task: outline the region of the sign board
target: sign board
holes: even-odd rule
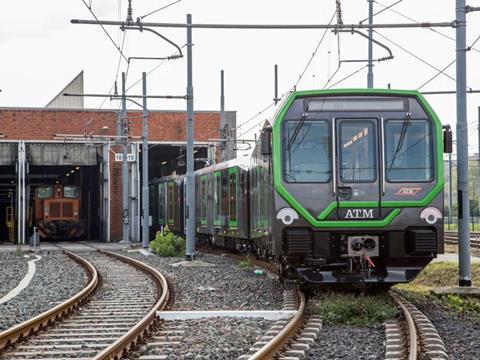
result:
[[[127,155],[127,162],[135,162],[136,160],[136,154],[134,153],[130,153],[128,154]],[[115,153],[115,162],[122,162],[123,160],[123,154],[121,153]]]

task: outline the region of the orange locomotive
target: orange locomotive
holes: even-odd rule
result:
[[[79,238],[84,234],[85,228],[85,221],[79,218],[81,206],[80,193],[80,187],[75,185],[43,185],[36,188],[35,205],[35,220],[39,234],[43,238],[61,239],[72,238]]]

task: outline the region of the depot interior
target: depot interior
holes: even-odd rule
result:
[[[104,220],[105,208],[105,184],[109,184],[104,164],[105,153],[102,145],[84,144],[50,143],[25,143],[25,198],[28,217],[26,233],[27,243],[32,234],[35,225],[35,198],[36,190],[39,186],[50,185],[78,185],[81,189],[81,203],[80,218],[86,222],[86,231],[81,240],[108,241],[104,227],[108,226]],[[19,181],[19,143],[0,142],[0,242],[18,242],[17,224],[20,189],[18,185]],[[149,144],[149,180],[173,174],[184,174],[186,169],[185,145]],[[208,164],[209,158],[215,150],[203,144],[195,148],[195,169],[203,168]],[[141,174],[142,155],[140,151],[137,164]],[[141,178],[137,183],[141,186]]]

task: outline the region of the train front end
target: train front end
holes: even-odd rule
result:
[[[293,92],[285,102],[275,118],[270,134],[274,189],[272,229],[273,253],[281,264],[284,274],[295,276],[309,283],[394,283],[411,281],[438,254],[444,251],[443,234],[444,179],[443,168],[444,136],[448,146],[451,135],[448,129],[443,129],[440,120],[420,93],[413,91],[359,89]]]

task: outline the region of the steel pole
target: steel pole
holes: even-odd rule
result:
[[[450,153],[448,154],[449,160],[449,200],[448,198],[449,204],[449,220],[448,227],[449,231],[451,229],[452,219],[452,208],[453,204],[452,197],[453,186],[452,171],[452,154]]]
[[[149,225],[150,221],[149,206],[149,190],[148,186],[149,176],[149,161],[148,138],[148,127],[149,113],[147,107],[147,93],[146,72],[142,73],[143,92],[144,98],[143,97],[142,129],[142,203],[143,213],[142,236],[142,246],[146,249],[149,245]]]
[[[124,243],[130,243],[129,232],[129,174],[127,158],[128,153],[127,124],[128,120],[127,115],[126,99],[125,88],[126,77],[124,71],[122,74],[122,85],[121,118],[121,124],[122,136],[124,136],[123,143],[122,175],[122,207],[123,211],[122,215],[123,229],[122,235]]]
[[[227,131],[225,113],[225,107],[224,84],[224,70],[221,70],[221,80],[220,109],[220,126],[221,138],[226,140],[227,136]],[[226,150],[227,146],[226,142],[221,141],[221,161],[225,161],[227,156],[226,155]]]
[[[466,93],[466,19],[465,0],[456,0],[456,70],[457,110],[457,122],[456,126],[457,134],[457,184],[458,204],[459,258],[459,286],[471,286],[470,244],[469,214],[470,212],[468,190],[468,137]]]
[[[274,101],[275,105],[277,105],[279,101],[278,94],[278,66],[279,65],[275,64],[274,69]]]
[[[477,216],[479,216],[480,214],[480,107],[478,107],[478,132],[477,130],[478,138],[478,183],[477,204]]]
[[[372,43],[373,35],[373,28],[369,27],[368,32],[369,39],[368,42],[368,66],[367,83],[367,87],[369,88],[373,88],[374,86],[373,62],[373,41]],[[373,21],[373,0],[368,0],[369,6],[369,15],[368,24],[372,27]]]
[[[192,53],[193,44],[192,41],[192,18],[191,14],[187,14],[187,125],[187,142],[186,165],[186,251],[186,260],[193,260],[195,255],[195,195],[194,172],[194,115],[193,110],[194,106],[193,95],[193,76]]]

